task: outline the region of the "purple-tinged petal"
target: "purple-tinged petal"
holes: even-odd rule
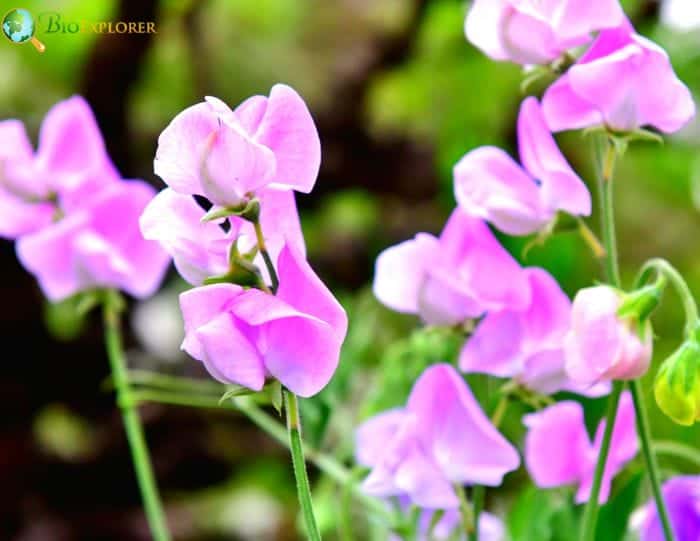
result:
[[[549,129],[555,132],[578,129],[603,124],[603,116],[592,104],[578,95],[572,88],[569,73],[563,75],[546,90],[542,99],[542,109]]]
[[[420,436],[424,449],[429,449],[432,457],[450,482],[485,484],[491,486],[499,486],[505,474],[517,468],[520,462],[517,451],[497,430],[482,411],[465,382],[452,366],[445,364],[438,364],[427,369],[416,382],[408,400],[407,409],[416,416],[417,424],[421,429]]]
[[[375,273],[373,285],[373,291],[377,299],[386,306],[399,312],[415,314],[419,312],[419,298],[422,287],[426,279],[426,267],[434,258],[439,251],[438,240],[431,235],[422,233],[411,239],[385,249],[377,258],[375,266]]]
[[[228,268],[228,249],[235,236],[225,232],[218,223],[201,221],[204,211],[191,196],[178,193],[169,188],[158,193],[145,208],[140,219],[140,228],[144,238],[157,241],[173,258],[178,271],[191,285],[201,285],[205,278],[224,273]]]
[[[518,139],[520,160],[530,175],[540,181],[540,196],[543,207],[551,212],[563,210],[573,215],[591,215],[591,198],[585,184],[570,166],[560,151],[546,123],[538,101],[531,96],[523,101],[518,119]]]
[[[277,162],[277,168],[273,181],[274,185],[306,193],[311,191],[315,183],[321,163],[321,149],[319,136],[312,117],[304,101],[298,93],[287,85],[278,84],[272,87],[263,116],[254,135],[255,140],[273,151]]]
[[[89,104],[81,96],[74,96],[64,101],[60,102],[51,108],[44,119],[40,130],[38,150],[36,156],[38,169],[45,171],[53,189],[59,192],[80,182],[85,174],[94,171],[107,170],[111,176],[117,174],[106,152],[101,133]]]
[[[575,0],[564,0],[561,4],[554,28],[555,32],[561,39],[574,38],[588,34],[594,30],[615,27],[623,23],[625,16],[618,0],[589,0],[585,1]]]
[[[662,487],[662,491],[676,541],[697,541],[700,537],[700,476],[687,475],[674,477],[665,482]],[[640,541],[665,541],[662,525],[657,512],[655,503],[652,498],[645,506],[640,527]]]
[[[169,256],[157,242],[144,239],[139,228],[139,218],[155,194],[155,190],[145,182],[134,180],[110,184],[100,199],[90,210],[91,217],[90,224],[91,231],[105,242],[114,256],[123,259],[128,267],[122,277],[111,283],[97,282],[115,286],[138,298],[145,298],[155,293],[163,278],[169,263]]]
[[[183,316],[185,331],[185,336],[181,348],[197,360],[204,360],[205,352],[196,334],[197,329],[205,325],[220,314],[227,311],[233,300],[243,292],[243,287],[232,284],[215,284],[194,288],[183,293],[179,296],[181,311]]]
[[[84,232],[90,218],[84,213],[70,216],[57,223],[31,234],[25,235],[18,239],[16,245],[17,256],[21,264],[30,272],[35,275],[44,294],[52,301],[58,301],[66,298],[78,292],[83,285],[76,271],[76,264],[74,255],[75,241],[76,237]]]
[[[417,447],[409,452],[395,472],[394,480],[397,487],[409,495],[413,503],[417,506],[432,509],[452,509],[459,507],[459,501],[452,485],[444,476],[440,470],[432,461],[427,459]]]
[[[236,325],[231,314],[224,311],[204,325],[196,329],[195,333],[204,353],[203,362],[210,374],[216,379],[224,383],[231,383],[241,385],[256,391],[261,391],[265,383],[265,368],[262,360],[257,350],[247,337]]]
[[[0,237],[13,240],[21,236],[35,232],[51,224],[56,211],[55,207],[49,203],[28,203],[0,189]]]
[[[523,12],[509,10],[502,21],[502,41],[511,61],[524,65],[537,64],[547,64],[558,56],[571,44],[558,42],[550,22]]]
[[[527,175],[510,156],[498,148],[485,146],[478,148],[466,154],[454,167],[454,176],[455,196],[460,207],[469,214],[489,221],[505,233],[516,235],[529,234],[539,229],[553,217],[553,213],[548,213],[541,207],[539,189],[533,178]]]
[[[369,419],[364,422],[357,428],[355,437],[356,461],[360,464],[365,466],[372,467],[380,463],[385,452],[387,444],[397,433],[405,418],[403,408],[398,408],[386,411]]]
[[[213,203],[222,206],[235,206],[241,203],[246,195],[269,183],[275,175],[276,157],[269,148],[252,140],[236,122],[227,122],[222,124],[221,128],[208,138],[203,150],[201,172],[202,193]]]
[[[268,99],[266,96],[254,95],[244,101],[235,109],[234,114],[246,132],[252,136],[254,136],[258,129],[267,109]]]
[[[452,285],[481,305],[483,311],[507,308],[522,309],[530,303],[530,290],[527,278],[520,266],[510,254],[503,248],[485,223],[481,220],[470,216],[458,208],[453,212],[440,236],[440,249],[437,260],[431,268],[431,275]]]
[[[548,488],[578,482],[588,464],[587,460],[591,446],[585,427],[582,407],[576,402],[566,401],[555,404],[538,412],[524,416],[523,421],[528,429],[525,441],[525,461],[527,469],[537,487]]]
[[[460,353],[459,362],[460,370],[467,373],[484,373],[500,377],[513,377],[522,370],[522,344],[524,332],[522,317],[517,312],[505,310],[487,314],[467,341]]]
[[[208,138],[220,128],[220,119],[209,103],[202,102],[188,108],[178,114],[159,136],[154,165],[154,171],[171,189],[184,194],[202,194],[203,190],[201,185],[200,178],[204,153]]]

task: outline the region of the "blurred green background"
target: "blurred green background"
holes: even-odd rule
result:
[[[41,56],[30,46],[0,41],[0,118],[22,118],[35,138],[43,115],[53,103],[79,92],[92,104],[114,160],[125,177],[144,178],[161,188],[151,169],[157,136],[177,112],[211,94],[233,105],[252,94],[266,94],[275,81],[291,84],[306,98],[317,122],[323,146],[323,166],[315,192],[299,198],[310,260],[348,308],[351,325],[340,368],[329,388],[303,406],[308,440],[344,461],[352,457],[352,428],[368,414],[403,402],[416,375],[430,362],[453,360],[460,341],[442,332],[416,331],[418,322],[380,307],[369,291],[374,259],[382,248],[422,231],[439,232],[453,205],[451,168],[468,149],[491,143],[515,152],[515,127],[522,75],[518,66],[493,62],[467,43],[461,30],[468,3],[460,0],[213,0],[22,1],[32,13],[57,12],[66,20],[156,20],[156,35],[37,34],[48,48]],[[32,280],[18,267],[10,242],[1,245],[3,362],[0,366],[0,396],[4,398],[0,435],[0,538],[18,540],[148,539],[118,416],[103,384],[108,371],[101,345],[100,322],[73,317],[72,305],[45,306]],[[298,538],[295,494],[287,454],[236,413],[147,406],[142,411],[173,530],[180,540],[278,540]],[[695,293],[700,294],[700,255],[696,247],[700,225],[700,124],[697,120],[663,144],[635,143],[621,161],[616,180],[617,221],[624,282],[629,287],[640,264],[653,255],[667,258],[683,272]],[[181,331],[176,296],[185,287],[172,272],[162,294],[131,309],[130,361],[132,366],[206,378],[198,364],[178,352]],[[578,511],[571,511],[569,491],[533,491],[522,468],[498,491],[489,491],[487,508],[506,517],[512,541],[570,540]],[[665,7],[654,1],[630,0],[622,3],[640,32],[665,46],[681,79],[700,97],[700,28],[682,29],[660,17]],[[570,295],[601,277],[599,266],[579,236],[560,233],[522,256],[528,239],[502,239],[508,248],[526,264],[550,269]],[[364,511],[312,468],[316,504],[327,539],[384,539],[387,533],[367,522]],[[622,539],[630,512],[649,497],[638,460],[617,480],[611,503],[604,508],[598,539]],[[655,316],[655,366],[677,346],[684,321],[677,299],[669,293]],[[698,450],[700,429],[679,427],[664,417],[648,394],[654,439],[680,441]],[[586,182],[594,179],[590,143],[577,133],[558,137],[564,151]],[[686,459],[661,455],[663,473],[700,473],[697,452]],[[522,440],[518,406],[511,407],[503,429],[514,442]],[[586,420],[593,427],[602,413],[601,401],[589,401]],[[470,379],[478,396],[496,384],[479,377]],[[342,510],[352,519],[350,530],[337,527]],[[18,6],[2,1],[2,12]],[[645,379],[648,391],[654,370]]]

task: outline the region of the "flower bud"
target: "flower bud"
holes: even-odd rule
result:
[[[660,409],[668,416],[678,424],[689,426],[700,419],[700,343],[695,339],[691,338],[685,342],[667,359],[662,364],[657,374],[654,387],[655,398]]]
[[[566,371],[572,381],[584,384],[591,384],[611,380],[628,380],[638,378],[647,371],[652,353],[652,331],[648,316],[655,293],[644,288],[630,294],[626,294],[609,286],[597,286],[580,290],[573,301],[571,329],[565,339]]]

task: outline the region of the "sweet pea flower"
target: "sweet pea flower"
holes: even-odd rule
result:
[[[481,321],[460,352],[459,364],[461,371],[484,373],[500,377],[515,378],[530,389],[546,394],[567,390],[590,396],[598,396],[609,393],[609,384],[583,385],[572,382],[565,372],[564,339],[570,327],[571,313],[571,303],[554,278],[542,268],[528,268],[524,270],[531,289],[530,304],[521,310],[506,308],[502,310],[489,312]]]
[[[277,268],[280,282],[276,295],[227,283],[208,285],[192,289],[179,296],[185,327],[185,338],[181,347],[193,357],[201,361],[212,376],[221,382],[241,385],[256,391],[262,390],[268,377],[275,378],[291,391],[303,397],[309,397],[323,389],[333,375],[338,363],[341,346],[347,330],[347,318],[344,310],[298,251],[287,244],[280,252]]]
[[[459,511],[452,509],[445,511],[432,530],[432,535],[428,536],[435,511],[431,510],[423,510],[420,515],[416,541],[467,541],[467,535],[462,532],[461,517]],[[505,527],[501,519],[490,513],[483,511],[479,514],[479,541],[505,541]],[[402,541],[400,537],[392,535],[389,541]]]
[[[234,241],[242,254],[255,246],[257,242],[253,225],[243,218],[232,216],[218,223],[213,221],[201,222],[205,212],[192,196],[179,193],[168,187],[159,193],[146,208],[140,220],[140,227],[144,238],[158,241],[173,259],[175,266],[182,277],[192,285],[201,285],[206,278],[223,274],[229,269],[229,251]],[[257,194],[260,205],[260,223],[265,236],[266,246],[272,260],[276,260],[286,242],[303,255],[306,250],[293,192],[263,187]],[[259,254],[254,261],[263,273],[267,272]]]
[[[465,484],[500,485],[505,474],[516,469],[520,461],[517,451],[498,431],[480,408],[467,385],[453,367],[447,364],[438,364],[427,368],[414,385],[405,407],[387,411],[365,421],[358,429],[356,435],[356,458],[358,463],[373,469],[361,486],[366,493],[380,497],[405,496],[415,505],[429,509],[456,509],[459,503],[453,484]]]
[[[583,384],[588,384],[619,379],[626,380],[638,378],[646,372],[650,363],[652,352],[652,330],[649,320],[641,323],[635,318],[619,317],[618,311],[623,301],[622,293],[609,286],[597,286],[581,289],[574,298],[572,309],[572,327],[565,339],[566,370],[571,380]]]
[[[498,242],[484,222],[468,215],[459,208],[453,212],[439,238],[426,233],[420,233],[414,238],[386,249],[377,257],[373,289],[376,297],[388,307],[402,313],[419,314],[424,321],[430,324],[447,325],[462,323],[465,319],[478,317],[488,310],[497,310],[509,306],[525,306],[529,301],[529,289],[527,280],[518,264]]]
[[[468,213],[488,221],[503,232],[513,235],[526,235],[542,229],[561,210],[573,215],[591,215],[591,198],[586,186],[564,158],[545,123],[539,103],[534,97],[523,100],[518,119],[518,141],[521,167],[503,150],[490,146],[480,147],[467,153],[454,167],[454,190],[459,206]]]
[[[597,461],[605,429],[605,419],[598,426],[594,441],[591,445],[584,421],[583,409],[579,403],[571,401],[557,403],[542,410],[525,416],[522,420],[528,429],[525,441],[525,459],[526,467],[536,486],[543,488],[549,488],[573,484],[577,484],[576,502],[581,503],[589,500]],[[634,408],[630,393],[626,391],[621,397],[599,495],[599,503],[605,503],[609,496],[612,479],[637,454],[638,446],[636,433]]]
[[[559,79],[546,91],[542,100],[544,115],[551,130],[557,131],[584,128],[597,125],[604,125],[615,131],[632,131],[644,126],[651,126],[665,133],[676,132],[695,115],[695,106],[689,90],[677,77],[666,52],[655,43],[635,33],[630,23],[625,20],[619,27],[602,31],[589,50]]]
[[[591,42],[591,32],[619,25],[625,16],[617,0],[549,0],[544,2],[535,0],[474,0],[465,22],[465,32],[467,39],[492,59],[509,61],[521,64],[546,64],[559,57],[569,49]]]
[[[86,193],[84,205],[79,208],[73,208],[60,220],[45,226],[36,232],[23,235],[17,240],[16,249],[19,260],[26,269],[35,275],[43,292],[51,301],[59,301],[79,292],[98,287],[112,287],[120,289],[138,298],[145,298],[155,293],[167,269],[170,259],[157,243],[142,238],[138,225],[139,217],[156,191],[143,181],[119,181],[111,183],[92,195]]]
[[[223,101],[212,97],[179,113],[160,135],[154,163],[155,172],[177,193],[205,195],[213,204],[223,207],[234,207],[240,205],[248,195],[266,186],[309,193],[314,186],[320,165],[320,142],[314,122],[303,99],[289,86],[278,84],[272,87],[269,97],[254,96],[241,103],[233,112]]]
[[[662,486],[662,490],[675,540],[680,541],[697,541],[700,537],[700,476],[677,476],[666,481]],[[641,512],[639,529],[640,541],[664,541],[665,538],[655,503],[652,498],[644,507]]]
[[[106,185],[119,179],[119,175],[107,155],[103,140],[91,109],[82,97],[74,96],[53,106],[43,120],[40,131],[38,149],[34,152],[23,124],[17,120],[0,121],[0,237],[13,240],[22,235],[34,232],[52,223],[57,214],[69,212],[74,208],[84,205],[89,197]]]

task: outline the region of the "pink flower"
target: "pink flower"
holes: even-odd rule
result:
[[[185,325],[185,338],[181,348],[202,362],[213,377],[223,382],[241,385],[257,391],[262,389],[268,377],[273,377],[296,394],[306,397],[316,394],[327,384],[337,367],[341,346],[347,330],[347,318],[343,309],[300,254],[288,246],[281,250],[278,260],[279,288],[276,295],[227,283],[200,287],[187,291],[179,297]]]
[[[583,128],[603,124],[616,131],[632,131],[643,126],[652,126],[666,133],[675,132],[685,125],[695,114],[695,107],[689,90],[676,76],[667,54],[660,46],[635,33],[628,20],[617,28],[602,31],[587,53],[546,91],[542,101],[544,114],[550,128],[554,131]]]
[[[624,19],[624,14],[617,0],[549,0],[545,1],[529,0],[475,0],[465,22],[465,32],[468,40],[494,60],[507,60],[521,64],[547,64],[571,48],[586,44],[591,40],[591,33],[600,29],[617,26]]]
[[[15,120],[0,121],[0,236],[11,239],[36,231],[50,224],[58,212],[66,212],[85,203],[85,199],[105,185],[118,180],[119,176],[107,155],[101,135],[90,107],[82,97],[75,96],[55,105],[47,114],[41,126],[38,149],[35,154],[22,122]]]
[[[255,247],[257,241],[253,226],[249,221],[231,215],[226,221],[228,228],[224,228],[223,223],[200,221],[205,212],[190,195],[180,194],[168,187],[159,193],[146,208],[140,220],[141,230],[145,238],[158,241],[173,258],[176,267],[183,278],[193,285],[201,285],[206,278],[223,274],[229,269],[229,251],[234,242],[242,254]],[[264,188],[256,193],[260,204],[260,220],[267,247],[272,259],[276,260],[285,243],[291,244],[298,253],[305,254],[305,246],[293,192]],[[263,272],[267,272],[259,254],[254,261]]]
[[[617,314],[622,302],[622,294],[609,286],[597,286],[580,290],[574,298],[572,312],[572,327],[565,339],[566,370],[571,380],[583,384],[588,384],[617,379],[625,380],[638,378],[648,370],[652,352],[652,330],[648,320],[641,326],[635,318],[623,319]]]
[[[180,193],[205,195],[217,206],[237,206],[250,194],[266,186],[309,193],[313,187],[320,165],[320,141],[312,118],[302,98],[291,87],[278,84],[272,87],[269,97],[253,96],[242,103],[233,111],[219,99],[208,97],[205,101],[182,111],[160,135],[154,164],[155,172],[174,190]]]
[[[414,505],[431,509],[454,509],[460,505],[452,484],[481,484],[491,486],[499,486],[505,474],[516,469],[520,462],[517,451],[497,430],[482,411],[465,382],[450,364],[438,364],[428,368],[415,383],[406,407],[388,411],[369,419],[358,428],[356,439],[356,456],[358,463],[373,468],[361,487],[366,492],[379,497],[407,496]]]
[[[485,373],[500,377],[515,378],[531,389],[546,394],[567,390],[591,396],[598,396],[609,392],[609,384],[604,384],[593,386],[576,384],[569,379],[565,371],[564,338],[570,327],[571,313],[571,303],[552,276],[542,269],[530,268],[523,270],[529,281],[531,292],[529,305],[520,310],[508,308],[490,312],[483,318],[461,351],[459,363],[461,371]]]
[[[605,428],[605,420],[599,424],[596,432],[595,441],[591,444],[584,421],[583,409],[577,402],[563,401],[532,414],[526,415],[523,420],[528,429],[525,441],[525,460],[526,466],[535,484],[542,488],[549,488],[572,484],[578,484],[576,503],[582,503],[589,499],[595,470]],[[633,402],[629,393],[625,392],[621,397],[599,496],[599,503],[605,503],[609,496],[612,479],[636,454],[638,450]]]
[[[85,205],[80,208],[74,208],[57,222],[45,226],[33,233],[25,234],[17,240],[16,249],[19,260],[26,269],[35,275],[45,295],[52,301],[58,301],[85,290],[102,287],[115,287],[141,299],[152,295],[158,288],[169,263],[169,258],[157,243],[143,239],[138,227],[138,220],[143,210],[156,192],[152,187],[141,181],[117,181],[109,184],[93,195],[85,195]]]
[[[697,541],[700,537],[700,476],[688,476],[673,477],[664,483],[662,489],[663,496],[667,507],[670,521],[676,541]],[[641,514],[640,541],[664,541],[665,538],[655,503],[652,498],[644,507]]]
[[[498,242],[484,222],[469,216],[457,208],[452,214],[439,238],[426,233],[420,233],[414,238],[384,250],[377,258],[373,288],[376,297],[389,308],[405,313],[420,314],[424,321],[431,324],[457,324],[469,318],[478,317],[488,310],[498,310],[507,306],[522,307],[529,303],[529,287],[520,267]]]
[[[545,123],[539,104],[535,98],[530,97],[524,100],[521,106],[518,121],[518,140],[522,168],[507,154],[499,148],[487,146],[478,148],[466,154],[454,167],[455,196],[460,207],[470,214],[487,220],[503,232],[514,235],[530,234],[540,229],[553,219],[558,210],[562,210],[574,215],[589,215],[591,211],[591,199],[587,188],[562,155]]]

